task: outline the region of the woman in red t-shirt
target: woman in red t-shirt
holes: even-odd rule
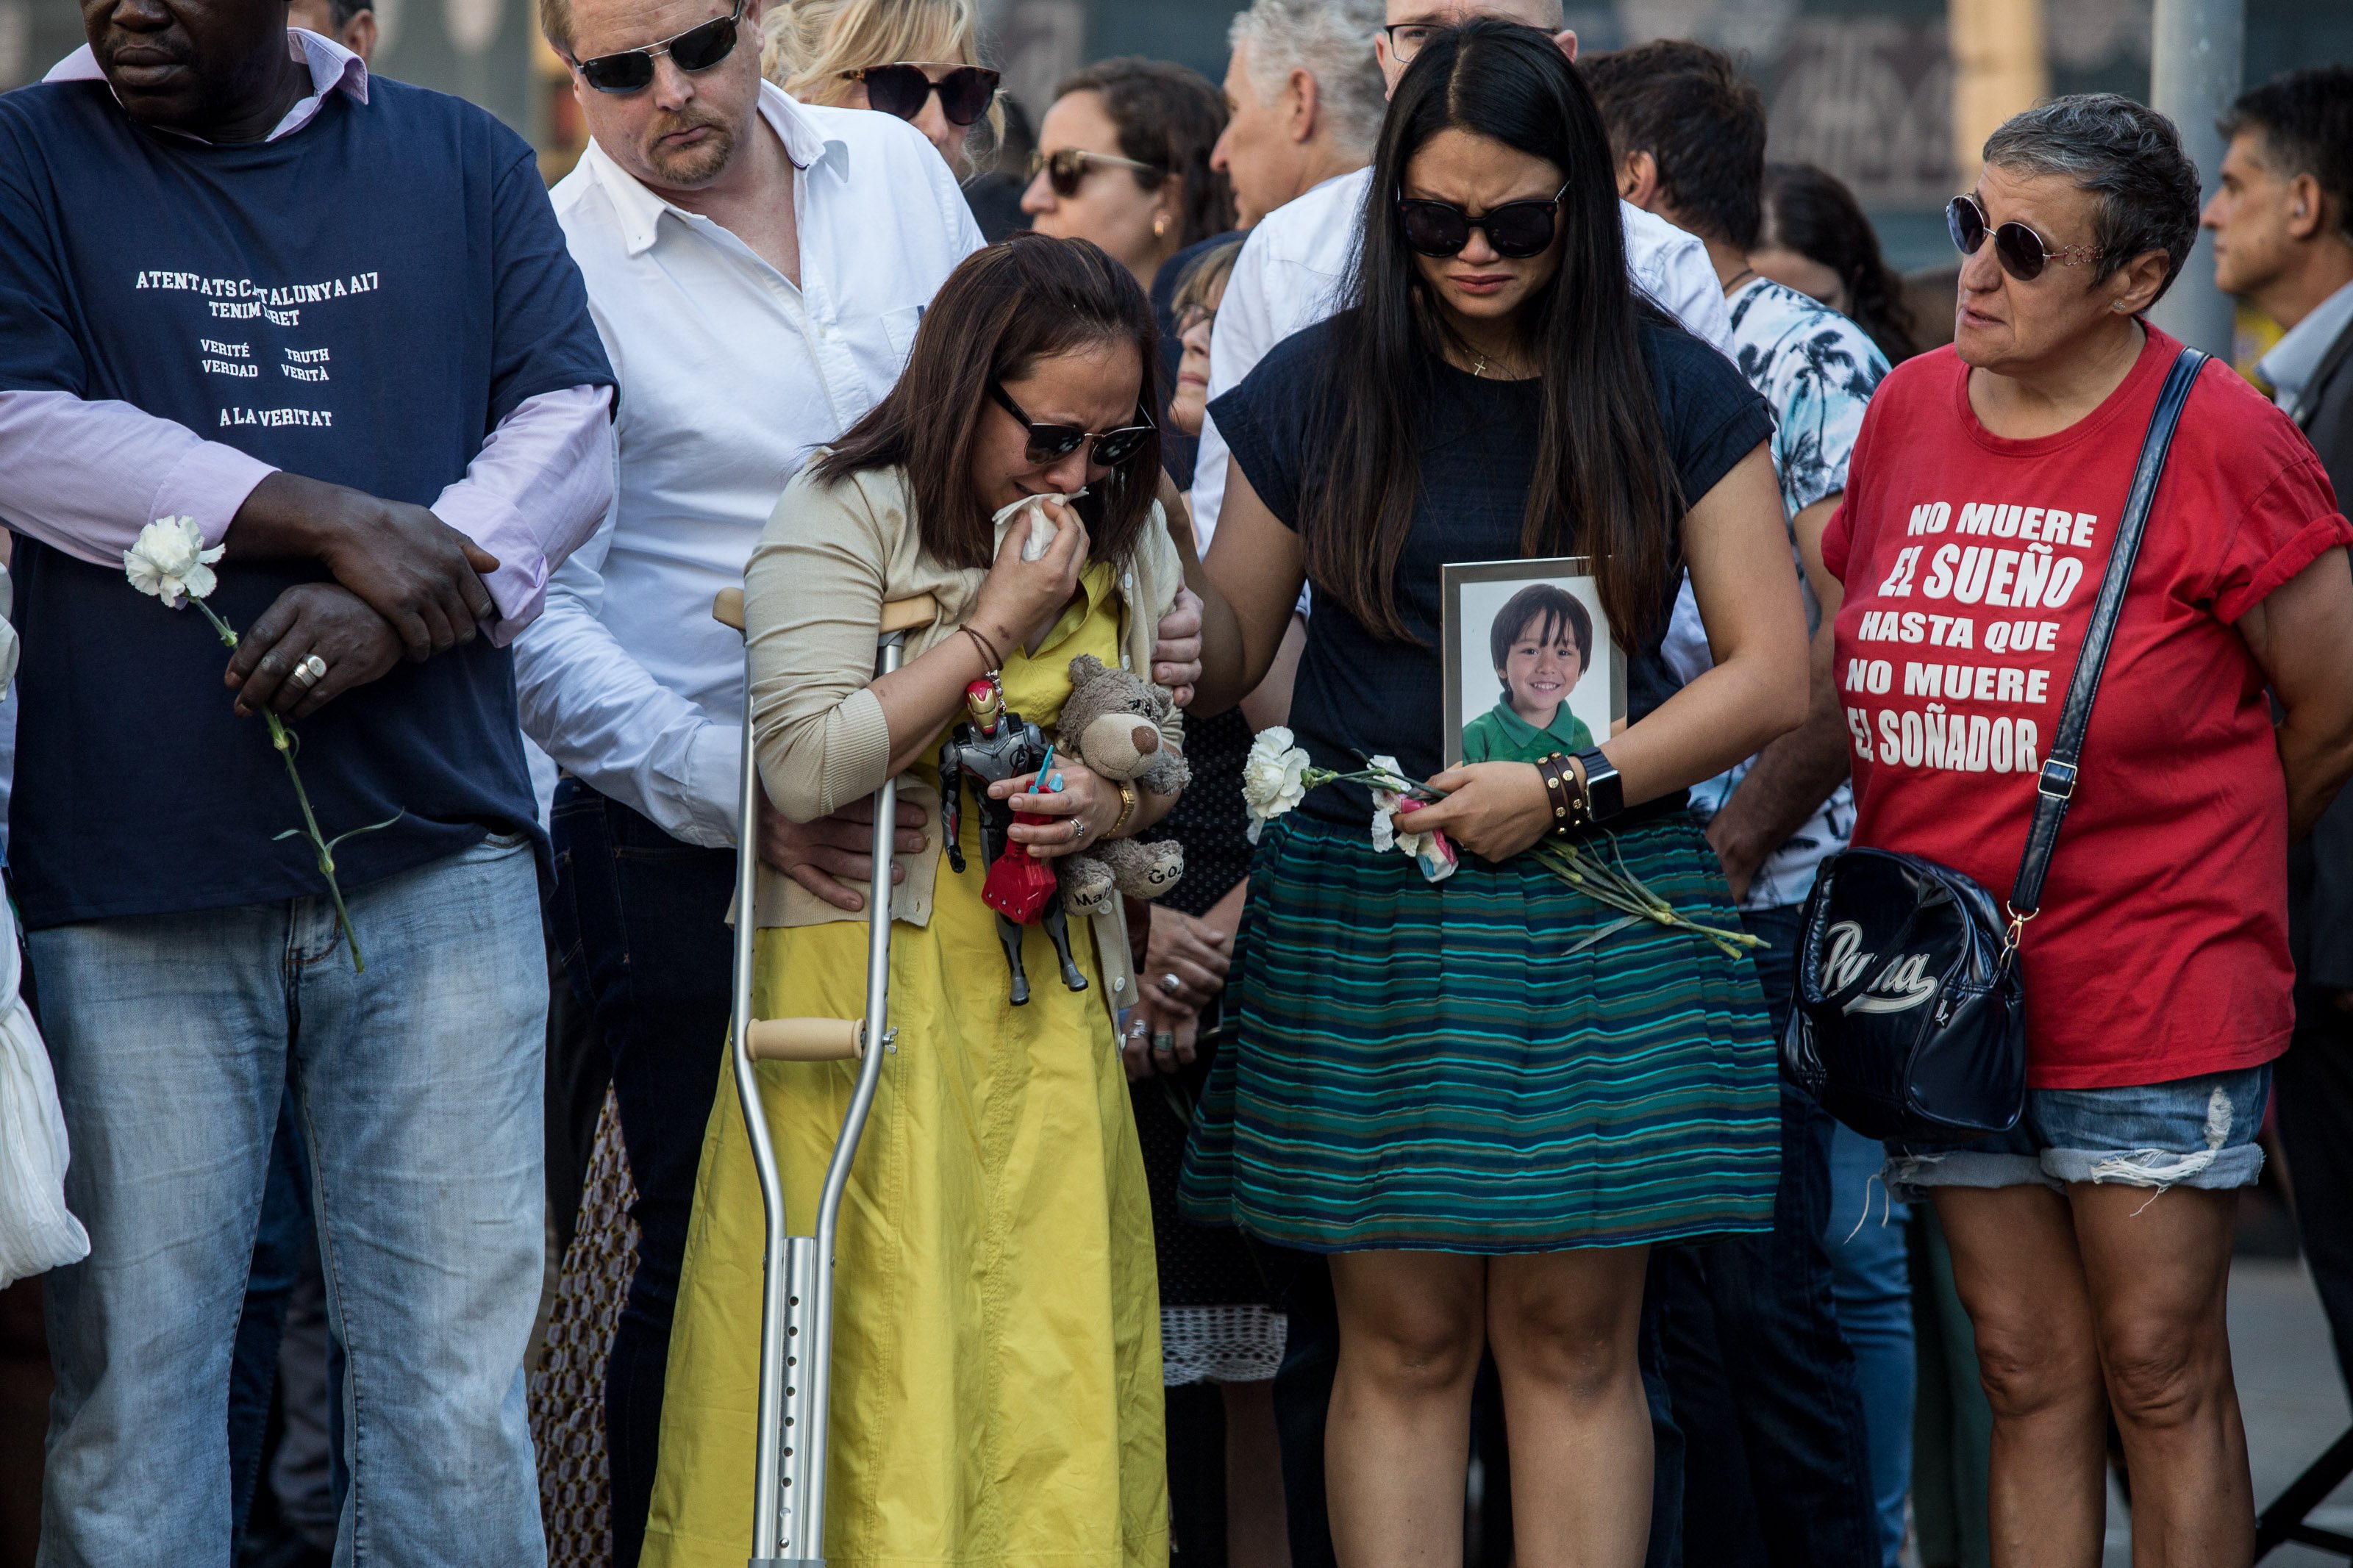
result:
[[[2284,854],[2353,769],[2353,536],[2315,456],[2289,422],[2221,363],[2192,388],[2131,581],[2041,910],[2020,946],[2028,1001],[2030,1100],[2016,1131],[1957,1150],[1891,1150],[1890,1183],[1933,1202],[1950,1243],[1995,1420],[1990,1496],[1995,1563],[2097,1563],[2103,1548],[2105,1421],[2113,1406],[2133,1472],[2137,1557],[2220,1565],[2250,1561],[2253,1507],[2222,1310],[2237,1189],[2256,1180],[2270,1071],[2294,1025],[2285,922]],[[1852,740],[1858,844],[1916,853],[1965,871],[2000,897],[2014,879],[2034,795],[2160,382],[2180,346],[2141,319],[2182,266],[2197,230],[2199,180],[2168,120],[2121,97],[2065,98],[2012,119],[1989,139],[1977,191],[1952,204],[1953,236],[1964,252],[1954,346],[1905,363],[1883,384],[1864,420],[1843,504],[1819,542],[1816,585],[1835,615],[1838,680]]]

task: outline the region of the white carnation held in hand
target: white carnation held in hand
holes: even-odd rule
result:
[[[1244,765],[1241,788],[1250,820],[1246,837],[1252,845],[1259,841],[1264,824],[1296,808],[1307,790],[1308,756],[1303,749],[1296,746],[1292,730],[1275,725],[1257,734]]]
[[[160,518],[142,528],[133,546],[124,555],[125,569],[132,584],[142,592],[160,597],[168,608],[179,608],[182,597],[206,598],[217,584],[210,564],[223,557],[225,545],[206,546],[201,530],[191,516]]]
[[[126,574],[132,585],[174,609],[192,602],[232,651],[239,646],[238,634],[204,601],[218,584],[211,565],[224,555],[225,545],[206,546],[201,529],[190,516],[160,517],[143,527],[133,545],[122,554]],[[391,826],[402,815],[326,839],[320,828],[295,763],[295,736],[273,710],[262,710],[273,746],[284,761],[304,823],[276,837],[280,839],[300,836],[308,841],[334,904],[356,971],[364,971],[364,959],[335,876],[334,849],[349,838]],[[305,690],[325,674],[324,663],[313,655],[295,673]]]

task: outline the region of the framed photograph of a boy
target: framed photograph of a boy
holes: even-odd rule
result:
[[[1627,682],[1625,657],[1604,612],[1591,557],[1451,563],[1443,568],[1444,757],[1448,766],[1479,761],[1535,761],[1556,751],[1572,753],[1607,740],[1626,722]]]

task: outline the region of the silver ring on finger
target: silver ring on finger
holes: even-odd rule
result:
[[[1154,1053],[1159,1055],[1173,1055],[1175,1050],[1175,1039],[1172,1032],[1155,1033],[1151,1039],[1151,1047]]]
[[[1074,816],[1071,820],[1071,831],[1069,837],[1069,841],[1074,843],[1082,842],[1086,837],[1088,832],[1088,826],[1082,818]]]
[[[1160,978],[1160,987],[1166,993],[1172,995],[1179,994],[1182,989],[1182,982],[1175,973],[1165,973]]]
[[[307,657],[299,664],[290,677],[307,689],[315,685],[327,674],[329,667],[324,659],[315,653]]]

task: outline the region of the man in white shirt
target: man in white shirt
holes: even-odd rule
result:
[[[1211,340],[1208,398],[1212,401],[1240,382],[1275,343],[1331,314],[1356,252],[1371,174],[1368,146],[1364,165],[1333,175],[1267,215],[1251,231],[1231,271]],[[1703,243],[1655,216],[1621,203],[1630,273],[1636,283],[1694,334],[1721,348],[1729,339],[1729,311]],[[1390,90],[1428,36],[1477,16],[1496,17],[1553,31],[1565,53],[1575,58],[1577,36],[1565,27],[1561,0],[1387,0],[1386,24],[1370,42]],[[1197,533],[1205,551],[1216,526],[1225,485],[1228,451],[1212,417],[1205,417],[1190,500]]]
[[[614,1089],[638,1197],[638,1260],[608,1368],[607,1417],[616,1563],[638,1561],[651,1489],[670,1325],[702,1142],[721,1069],[731,990],[728,931],[744,702],[742,639],[710,616],[716,591],[742,584],[744,564],[780,491],[815,448],[839,437],[898,378],[923,312],[951,269],[984,243],[947,163],[914,127],[885,113],[800,105],[758,76],[762,0],[541,0],[542,26],[568,66],[593,141],[553,197],[619,384],[616,505],[596,535],[550,584],[546,616],[517,648],[525,731],[565,770],[552,821],[559,865],[554,930],[572,980],[612,1056]],[[834,878],[868,879],[862,813],[803,828],[764,811],[762,858],[819,896],[853,910],[863,899]],[[923,814],[902,806],[901,848],[920,848]]]
[[[560,880],[554,921],[571,978],[604,1037],[638,1200],[638,1258],[607,1370],[607,1420],[616,1564],[638,1561],[650,1495],[670,1327],[700,1150],[723,1059],[732,962],[723,920],[733,882],[743,705],[743,640],[710,614],[715,593],[742,584],[744,563],[779,492],[814,448],[837,437],[887,392],[903,363],[923,310],[955,264],[983,243],[949,168],[919,132],[888,114],[798,105],[758,75],[761,0],[543,0],[542,25],[568,65],[593,141],[552,196],[619,383],[616,501],[600,529],[550,584],[548,611],[516,650],[524,729],[565,773],[552,816]],[[763,857],[853,908],[859,900],[824,873],[854,869],[830,845],[859,843],[864,831],[798,832],[768,813]]]

